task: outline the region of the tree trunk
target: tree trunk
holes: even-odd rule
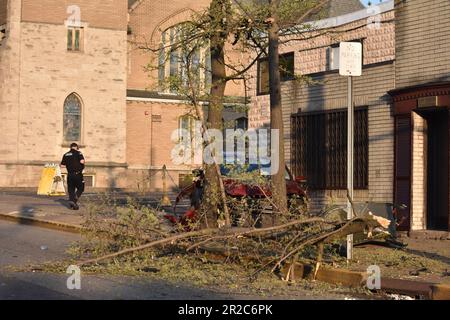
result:
[[[278,12],[279,0],[271,0],[270,3],[271,16],[269,20],[271,24],[269,30],[269,73],[270,95],[271,129],[279,130],[278,152],[279,153],[271,156],[278,156],[279,160],[279,169],[277,173],[272,176],[273,190],[273,199],[275,204],[281,213],[287,212],[287,200],[285,174],[284,132],[283,123],[281,88],[281,83],[279,61],[279,35]]]
[[[225,53],[224,49],[227,36],[223,31],[212,34],[210,41],[211,61],[212,83],[209,102],[208,115],[208,128],[214,129],[223,130],[223,125],[222,121],[223,113],[223,105],[226,83]],[[222,203],[225,221],[226,225],[230,225],[230,218],[225,201],[226,197],[224,189],[223,183],[220,177],[220,170],[217,163],[213,165],[208,165],[206,169],[206,179],[205,194],[207,215],[211,218],[216,220],[219,204]],[[212,25],[219,25],[223,20],[222,18],[226,16],[226,5],[227,0],[213,0],[210,7],[211,17],[215,20]]]

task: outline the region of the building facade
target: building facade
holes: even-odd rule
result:
[[[193,12],[203,10],[209,5],[209,1],[178,0],[174,1],[127,0],[89,0],[72,1],[50,0],[0,0],[0,129],[4,134],[0,148],[0,187],[37,187],[43,166],[47,163],[59,162],[71,142],[78,142],[87,160],[85,175],[87,185],[97,188],[115,188],[152,191],[161,189],[162,167],[167,167],[169,188],[177,189],[184,175],[190,173],[191,165],[173,165],[171,153],[176,143],[172,138],[173,131],[193,122],[187,115],[193,111],[184,97],[158,88],[159,70],[149,70],[149,65],[158,63],[158,53],[150,52],[143,47],[160,45],[165,34],[179,24],[189,20]],[[230,108],[240,104],[243,90],[238,84],[229,86],[227,93]],[[230,112],[226,120],[246,119],[246,113]],[[165,67],[168,72],[179,72],[168,62]]]
[[[70,143],[76,141],[81,145],[88,161],[86,172],[88,184],[98,188],[161,190],[161,167],[167,166],[169,187],[176,190],[192,165],[175,165],[172,159],[173,131],[190,126],[192,109],[183,97],[160,87],[160,80],[182,70],[170,61],[159,62],[159,54],[144,48],[166,45],[177,26],[189,20],[192,14],[206,8],[210,1],[92,0],[63,1],[59,0],[0,0],[0,127],[3,137],[0,147],[0,187],[37,187],[44,163],[58,162]],[[331,1],[326,8],[328,19],[313,22],[317,29],[307,41],[294,40],[282,45],[282,86],[286,157],[294,174],[307,177],[312,210],[316,211],[331,203],[344,203],[346,199],[346,134],[347,78],[339,76],[339,42],[358,41],[363,45],[363,76],[354,78],[355,120],[355,197],[356,201],[391,202],[408,205],[399,214],[399,230],[449,230],[450,184],[449,118],[450,94],[450,3],[445,0],[428,1],[423,0],[390,1],[365,9],[358,0]],[[262,59],[252,70],[250,112],[225,112],[224,122],[230,120],[234,127],[247,127],[258,128],[270,126],[270,114],[267,60]],[[245,89],[241,83],[229,83],[226,94],[228,109],[246,108]],[[237,49],[229,57],[238,64],[247,58]],[[201,51],[198,58],[207,64],[208,54]],[[199,77],[205,85],[209,76],[205,73]]]
[[[304,80],[291,80],[287,77],[282,85],[282,96],[286,158],[295,174],[306,177],[309,186],[310,204],[311,210],[318,211],[329,203],[346,203],[347,119],[347,78],[339,76],[339,42],[344,41],[357,41],[363,44],[363,76],[354,78],[354,99],[357,111],[356,124],[357,143],[355,152],[356,156],[355,197],[357,201],[366,200],[388,202],[392,201],[393,140],[390,96],[386,93],[394,86],[395,35],[394,30],[394,11],[392,5],[383,5],[380,9],[379,24],[368,27],[368,20],[371,16],[371,12],[363,9],[321,21],[314,32],[318,34],[307,41],[292,41],[282,47],[283,58],[291,56],[294,62],[291,66],[296,75],[304,76]],[[269,96],[260,90],[262,86],[259,82],[263,77],[258,74],[254,88],[255,95],[249,115],[249,125],[255,127],[265,126],[270,120]],[[331,31],[322,32],[327,28]]]
[[[403,212],[404,220],[403,228],[417,230],[450,230],[449,211],[449,116],[448,109],[450,105],[450,2],[440,0],[434,1],[415,0],[396,3],[396,44],[395,89],[389,92],[393,100],[393,116],[395,123],[395,141],[394,200],[408,205],[408,209]]]
[[[2,2],[2,17],[6,17],[6,31],[0,47],[0,119],[3,142],[0,148],[0,185],[11,187],[32,187],[38,183],[43,165],[48,162],[58,162],[72,141],[78,142],[88,156],[90,164],[86,175],[95,174],[99,185],[111,185],[124,178],[126,163],[126,108],[127,58],[127,4],[121,0],[95,1],[78,1],[76,7],[69,1],[57,1],[10,0]],[[102,11],[95,11],[97,6],[101,7]]]
[[[308,182],[311,210],[316,211],[331,203],[344,204],[346,200],[347,156],[347,78],[339,75],[339,43],[343,41],[359,41],[363,47],[363,73],[361,77],[354,77],[355,129],[355,201],[366,201],[405,204],[407,209],[398,211],[399,230],[409,231],[424,230],[449,230],[449,148],[448,119],[450,66],[448,62],[450,48],[449,37],[450,32],[448,17],[450,10],[448,1],[412,1],[388,1],[370,8],[355,11],[317,22],[317,28],[308,41],[292,41],[282,47],[281,61],[285,61],[284,66],[295,74],[304,76],[302,82],[282,75],[282,95],[286,158],[296,176],[305,176]],[[255,79],[253,85],[252,106],[249,113],[249,126],[256,128],[267,126],[270,121],[270,113],[265,62],[261,61],[259,67],[254,69]]]

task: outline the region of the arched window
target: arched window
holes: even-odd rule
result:
[[[81,142],[81,113],[82,105],[81,100],[77,94],[73,93],[66,98],[64,103],[63,120],[63,133],[65,142]]]
[[[162,32],[160,41],[160,48],[158,60],[158,81],[161,90],[176,93],[179,86],[184,87],[188,85],[188,71],[194,81],[192,81],[199,86],[195,90],[207,91],[211,83],[211,57],[208,44],[204,43],[187,43],[181,39],[186,38],[186,34],[190,34],[191,27],[188,22],[184,22],[171,27]],[[190,70],[187,69],[189,64]]]

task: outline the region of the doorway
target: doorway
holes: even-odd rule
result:
[[[427,209],[426,224],[428,230],[440,230],[447,231],[449,224],[449,145],[448,147],[449,140],[448,109],[435,109],[422,112],[423,117],[427,120]]]

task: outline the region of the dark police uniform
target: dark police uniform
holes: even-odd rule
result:
[[[75,204],[75,208],[77,208],[76,204],[78,200],[81,196],[84,191],[84,180],[83,176],[84,164],[80,163],[81,160],[85,160],[83,154],[79,151],[75,149],[72,149],[64,155],[60,164],[66,166],[68,174],[67,179],[69,198],[69,200]]]

